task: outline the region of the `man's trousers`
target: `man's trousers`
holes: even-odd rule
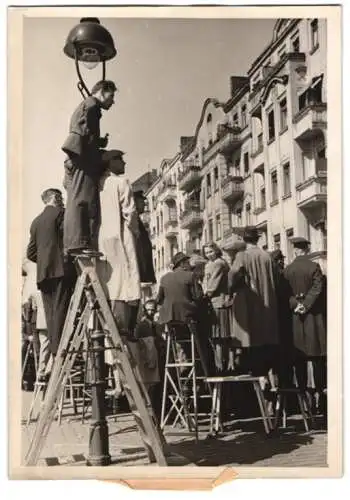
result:
[[[74,289],[74,281],[65,277],[45,280],[38,285],[41,290],[47,325],[48,335],[50,346],[50,351],[52,355],[56,355],[67,313],[70,301],[70,299]]]
[[[64,220],[64,250],[67,251],[86,247],[98,250],[98,234],[100,223],[100,208],[99,185],[98,175],[89,173],[88,169],[84,169],[77,166],[68,159],[65,164],[65,176],[64,183],[67,193],[67,199]]]

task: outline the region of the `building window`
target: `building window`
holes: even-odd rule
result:
[[[280,249],[281,246],[280,241],[280,234],[278,233],[273,236],[274,244],[274,250],[276,250]]]
[[[292,50],[295,54],[295,52],[300,52],[300,43],[299,34],[297,37],[292,40]]]
[[[156,221],[157,231],[157,235],[159,235],[160,227],[159,221],[159,217],[157,214]]]
[[[217,165],[214,169],[214,190],[215,192],[219,190],[219,169]]]
[[[217,239],[221,239],[222,236],[221,231],[221,219],[220,215],[217,215],[216,218],[216,235]]]
[[[288,99],[284,98],[280,101],[279,105],[280,107],[280,130],[283,131],[286,129],[287,129],[287,100]]]
[[[284,165],[283,166],[283,180],[284,196],[287,196],[291,194],[291,187],[290,170],[290,166],[289,162]]]
[[[209,242],[213,242],[214,238],[213,229],[213,221],[211,218],[208,222],[208,230]]]
[[[268,114],[268,138],[269,142],[274,140],[275,138],[275,123],[274,112],[272,109]]]
[[[164,247],[162,247],[161,250],[161,260],[162,258],[161,262],[162,268],[163,270],[165,266],[164,253]]]
[[[312,51],[317,49],[319,45],[319,32],[318,19],[314,19],[311,23],[311,49]]]
[[[158,262],[158,271],[160,271],[161,267],[160,251],[159,249],[157,252],[158,260],[157,258]]]
[[[240,172],[240,158],[241,157],[237,156],[234,161],[234,175],[239,176]]]
[[[160,230],[162,233],[163,229],[163,213],[161,210],[160,215]]]
[[[205,244],[208,243],[208,234],[207,229],[204,229],[204,242]]]
[[[155,196],[152,196],[152,207],[154,211],[156,209],[156,205]]]
[[[248,203],[246,205],[246,225],[250,225],[251,223],[251,205],[252,204]]]
[[[271,200],[272,202],[276,202],[278,199],[278,187],[277,172],[275,171],[271,173]]]
[[[247,152],[245,153],[244,154],[244,174],[245,176],[249,175],[249,153]]]
[[[233,116],[233,125],[234,127],[238,127],[239,125],[238,117],[238,113],[235,113]]]
[[[320,223],[320,229],[322,237],[322,249],[323,251],[327,251],[327,226],[325,222],[321,222],[323,223]]]
[[[154,270],[157,270],[157,260],[155,256],[154,259]]]
[[[156,232],[156,228],[154,225],[153,228],[152,235],[155,236]]]
[[[260,206],[262,209],[266,209],[266,190],[264,186],[260,191]]]
[[[211,188],[211,175],[209,172],[207,175],[207,197],[210,197],[212,193]]]
[[[237,223],[238,226],[242,226],[242,209],[239,209],[236,211]]]
[[[244,128],[246,127],[248,123],[247,122],[247,106],[245,105],[243,105],[241,109],[241,116],[242,128]]]
[[[286,230],[287,249],[287,259],[290,263],[293,258],[293,245],[291,241],[291,237],[292,239],[294,235],[294,231],[293,228],[291,228]]]

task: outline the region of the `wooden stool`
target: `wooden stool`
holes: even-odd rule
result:
[[[277,391],[276,412],[274,422],[274,429],[278,429],[278,424],[282,412],[282,427],[286,427],[287,423],[287,413],[286,409],[287,399],[288,394],[295,394],[297,397],[299,407],[303,420],[305,429],[308,433],[309,429],[309,419],[313,424],[313,418],[311,408],[305,392],[297,388],[286,388],[284,389],[278,389]]]
[[[265,432],[268,434],[273,430],[273,425],[270,417],[268,414],[266,404],[260,382],[260,377],[257,377],[249,375],[239,375],[235,376],[209,377],[205,379],[209,384],[213,384],[212,405],[210,423],[210,434],[213,435],[219,432],[219,428],[222,428],[220,411],[222,386],[223,383],[252,383],[257,397]]]

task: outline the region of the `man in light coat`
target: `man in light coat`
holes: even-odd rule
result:
[[[130,339],[134,334],[141,295],[141,287],[135,243],[135,239],[139,234],[138,217],[130,183],[125,174],[125,162],[123,158],[123,152],[116,150],[104,152],[103,160],[107,168],[100,185],[101,217],[101,224],[99,234],[99,249],[105,255],[99,264],[99,269],[101,281],[105,286],[107,296],[110,300],[112,312],[115,317],[117,325],[123,335]]]

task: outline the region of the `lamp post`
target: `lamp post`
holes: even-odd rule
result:
[[[108,428],[105,416],[105,389],[104,334],[97,316],[98,302],[86,291],[88,301],[91,307],[92,318],[91,333],[91,346],[88,355],[91,366],[91,373],[92,413],[89,434],[89,450],[87,460],[87,465],[100,466],[109,465],[111,460],[109,453]],[[88,70],[94,69],[98,64],[102,63],[102,80],[105,80],[106,68],[106,61],[113,59],[117,55],[113,39],[108,30],[102,26],[98,18],[83,18],[69,33],[63,50],[66,55],[75,61],[75,66],[78,77],[77,87],[84,99],[91,94],[84,81],[80,70],[79,63],[83,64]],[[91,252],[90,257],[95,266],[100,254]]]
[[[113,39],[108,30],[101,25],[99,19],[86,17],[80,20],[79,24],[74,27],[69,33],[63,50],[68,57],[74,60],[77,73],[79,80],[77,85],[80,92],[85,98],[84,91],[87,95],[91,95],[83,79],[80,70],[79,61],[89,70],[94,69],[100,62],[102,65],[102,80],[105,80],[106,66],[106,61],[113,59],[117,52],[115,48]]]

